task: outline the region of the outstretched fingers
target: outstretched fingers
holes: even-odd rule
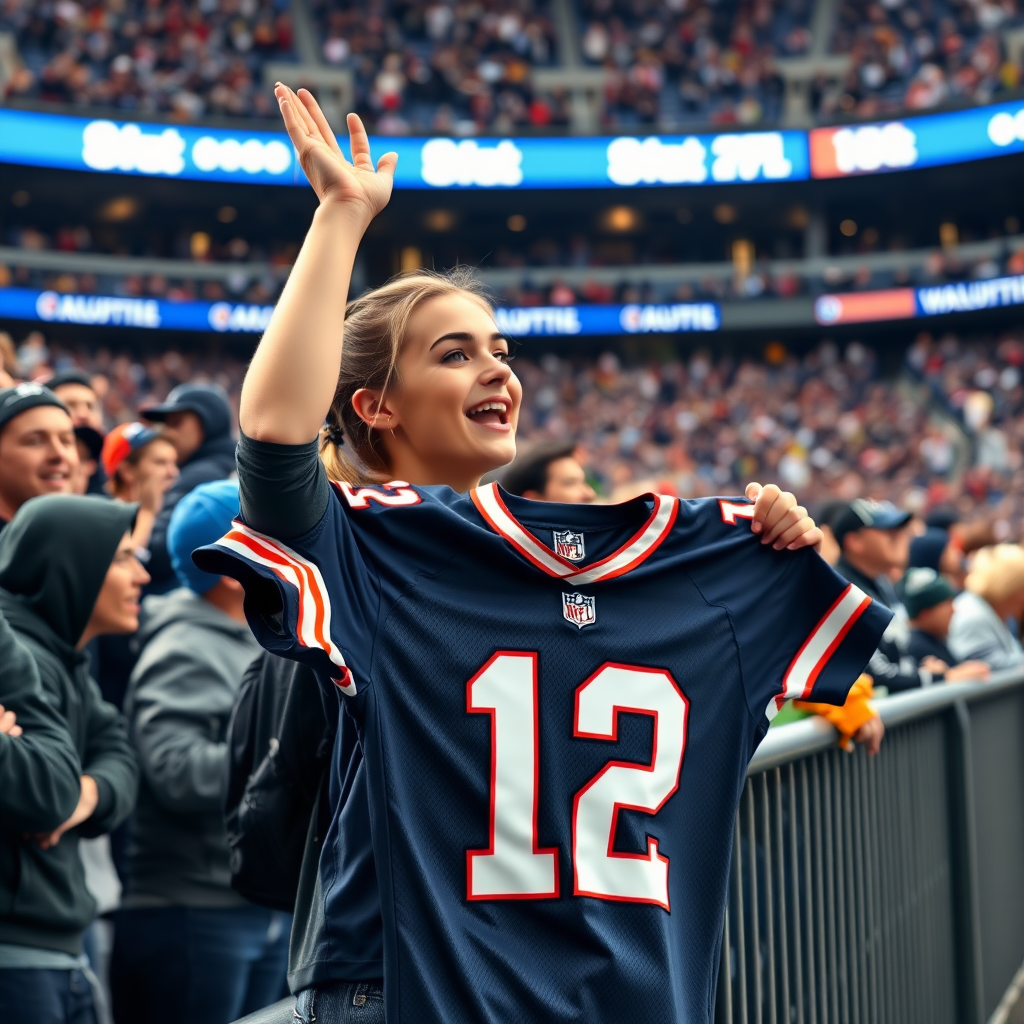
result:
[[[355,166],[365,170],[374,171],[374,166],[371,157],[368,137],[364,126],[359,116],[350,112],[347,116],[347,124],[352,158],[352,162]]]
[[[275,89],[275,93],[286,129],[292,142],[296,149],[301,151],[301,147],[309,140],[309,133],[304,121],[296,109],[297,105],[287,87],[279,83]]]
[[[398,159],[398,153],[391,151],[381,156],[377,162],[377,172],[385,174],[393,179],[396,170]]]
[[[315,98],[309,90],[303,88],[298,91],[297,96],[301,102],[305,113],[309,116],[325,143],[336,153],[340,155],[341,151],[333,131]]]

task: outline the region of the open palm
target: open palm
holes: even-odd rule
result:
[[[297,152],[300,164],[321,202],[331,201],[349,204],[369,221],[387,205],[392,191],[397,154],[391,151],[380,158],[375,168],[371,158],[368,137],[359,116],[349,113],[347,122],[352,160],[346,159],[319,105],[308,90],[300,89],[297,93],[279,82],[275,91],[288,134]]]

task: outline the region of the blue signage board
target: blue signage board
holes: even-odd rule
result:
[[[397,188],[434,190],[617,187],[714,184],[795,180],[805,180],[809,175],[806,132],[774,131],[681,136],[562,138],[477,139],[371,138],[374,156],[394,149],[399,155],[396,183]],[[197,180],[307,185],[286,133],[116,121],[0,108],[0,162],[87,171]]]
[[[227,333],[262,333],[269,321],[274,306],[199,301],[173,302],[159,299],[70,294],[14,288],[0,289],[0,318],[100,326]],[[660,334],[717,331],[721,325],[720,307],[712,303],[682,303],[505,308],[495,310],[498,328],[514,337],[584,336],[651,333]]]

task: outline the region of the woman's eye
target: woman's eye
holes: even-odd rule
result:
[[[500,350],[494,353],[495,357],[504,363],[510,362],[514,357],[512,353]]]
[[[467,359],[465,353],[461,350],[451,350],[442,357],[442,362],[450,362],[463,361]]]

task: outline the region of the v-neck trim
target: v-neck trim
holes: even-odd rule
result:
[[[486,523],[534,566],[550,576],[579,585],[591,584],[622,576],[638,566],[649,557],[669,534],[678,513],[679,503],[677,498],[656,494],[646,496],[654,503],[653,511],[642,527],[624,544],[610,555],[596,562],[581,567],[554,553],[517,520],[503,500],[497,483],[491,483],[470,491],[470,496]]]

